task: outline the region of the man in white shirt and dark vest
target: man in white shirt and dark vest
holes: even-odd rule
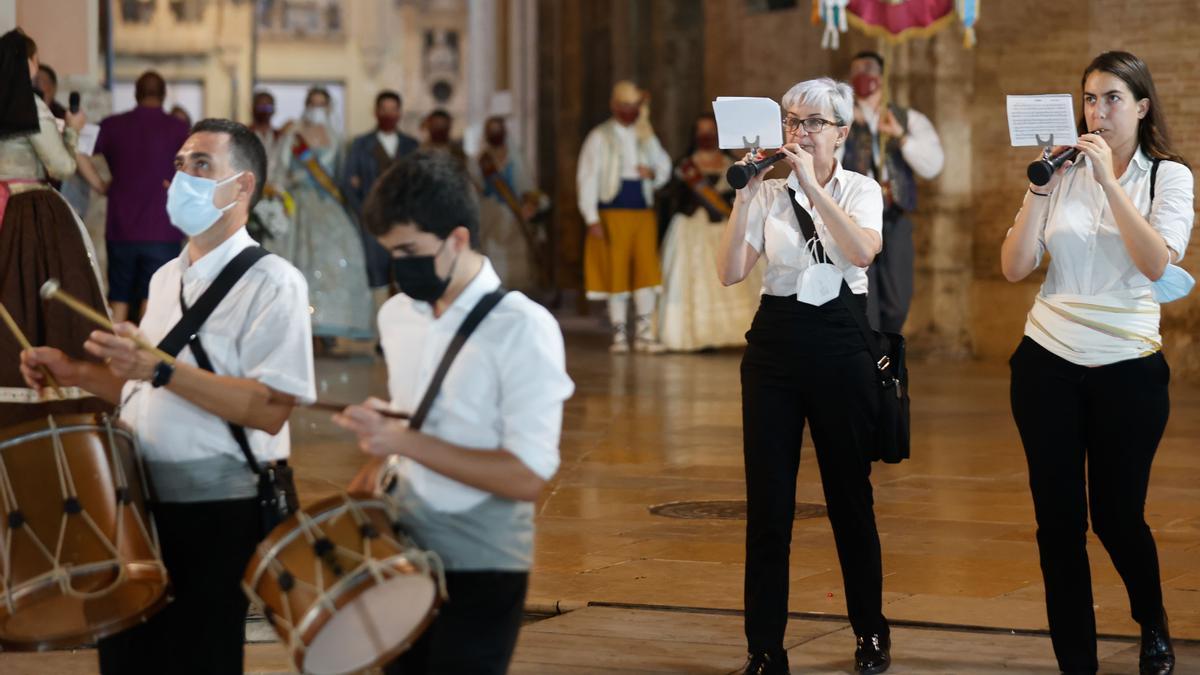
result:
[[[391,254],[393,274],[401,293],[390,299],[379,312],[379,330],[387,366],[391,409],[416,413],[455,334],[480,303],[499,300],[471,333],[451,365],[417,430],[403,422],[384,418],[372,408],[389,405],[376,399],[345,409],[334,421],[355,433],[362,450],[374,458],[350,487],[370,489],[377,468],[387,457],[399,457],[398,481],[391,494],[401,502],[402,524],[418,545],[436,552],[445,563],[449,598],[432,625],[410,650],[384,670],[388,675],[423,673],[505,673],[520,626],[532,554],[534,503],[558,467],[563,404],[574,390],[566,371],[562,332],[549,312],[518,292],[504,292],[489,260],[478,252],[478,206],[466,177],[451,157],[419,152],[401,161],[384,174],[367,200],[365,224]]]
[[[121,420],[136,432],[155,499],[153,511],[174,600],[147,622],[98,642],[101,673],[242,673],[245,623],[248,601],[240,586],[245,567],[264,531],[257,475],[251,468],[231,425],[242,427],[249,450],[261,467],[284,464],[291,450],[287,420],[296,402],[316,400],[307,289],[303,274],[276,255],[260,258],[242,274],[196,333],[213,372],[197,366],[195,341],[181,350],[173,367],[134,344],[135,335],[158,344],[180,320],[186,304],[193,307],[229,262],[255,244],[244,227],[263,187],[268,165],[262,143],[246,126],[227,120],[199,121],[174,159],[177,171],[168,193],[167,208],[172,223],[191,238],[180,256],[164,265],[151,278],[147,309],[140,326],[118,323],[115,334],[95,330],[84,347],[107,365],[72,360],[56,349],[41,347],[22,353],[22,372],[32,387],[46,386],[37,368],[44,365],[62,385],[80,387],[122,407]]]
[[[647,95],[631,82],[621,81],[614,86],[610,103],[612,117],[592,130],[585,139],[577,165],[578,207],[587,226],[584,267],[584,284],[588,300],[608,300],[608,309],[613,333],[612,352],[629,352],[629,339],[627,329],[629,297],[633,298],[636,317],[633,342],[634,350],[645,352],[661,352],[662,348],[655,334],[653,318],[661,285],[661,270],[657,247],[657,223],[653,205],[653,193],[669,182],[673,164],[650,126],[646,105]]]
[[[900,334],[908,314],[913,293],[914,262],[913,225],[908,216],[917,206],[916,176],[929,181],[941,173],[945,157],[937,133],[927,117],[919,112],[890,102],[884,108],[884,58],[876,52],[865,51],[857,54],[851,62],[850,77],[855,96],[855,115],[852,127],[838,157],[843,167],[873,178],[882,186],[884,199],[883,248],[869,269],[868,319],[874,329]]]

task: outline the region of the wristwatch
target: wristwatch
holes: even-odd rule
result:
[[[174,372],[174,367],[165,361],[161,361],[155,366],[153,378],[151,382],[153,388],[160,388],[165,386],[169,383]]]

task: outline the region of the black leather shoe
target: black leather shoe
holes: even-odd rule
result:
[[[766,652],[750,653],[748,661],[741,675],[789,675],[790,672],[786,652],[781,652],[774,654]]]
[[[890,638],[875,634],[857,637],[857,645],[855,653],[856,672],[862,675],[874,675],[885,672],[890,666]]]
[[[1167,618],[1165,612],[1160,624],[1143,624],[1141,631],[1141,643],[1139,661],[1139,671],[1141,675],[1169,675],[1174,672],[1175,658],[1168,630]]]

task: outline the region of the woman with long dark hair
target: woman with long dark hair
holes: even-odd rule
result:
[[[82,347],[93,326],[64,306],[46,306],[38,295],[40,287],[48,278],[59,278],[63,289],[103,313],[107,312],[91,242],[81,222],[62,196],[48,185],[48,178],[62,180],[76,173],[75,143],[86,119],[83,113],[66,112],[65,128],[61,133],[47,104],[33,92],[32,79],[39,69],[36,42],[17,28],[0,37],[0,171],[0,299],[32,344],[58,347],[75,359],[90,359]],[[101,400],[74,389],[60,392],[64,400],[45,401],[25,385],[19,369],[20,344],[9,330],[0,328],[0,428],[53,413],[88,412],[112,408]]]
[[[1024,337],[1011,360],[1011,404],[1027,457],[1051,637],[1060,669],[1074,674],[1097,672],[1096,631],[1086,541],[1089,509],[1093,528],[1128,589],[1132,615],[1141,627],[1140,673],[1160,675],[1173,672],[1174,660],[1163,603],[1156,545],[1143,516],[1151,465],[1167,421],[1169,369],[1161,351],[1160,296],[1155,284],[1186,250],[1193,223],[1193,178],[1189,166],[1171,147],[1162,108],[1146,63],[1128,52],[1107,52],[1096,57],[1083,73],[1077,161],[1064,164],[1046,186],[1029,186],[1018,216],[1002,247],[1002,269],[1007,280],[1020,281],[1037,268],[1045,252],[1052,256],[1045,281],[1028,316]]]

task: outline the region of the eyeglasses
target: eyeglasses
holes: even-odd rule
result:
[[[836,122],[816,117],[805,118],[803,119],[793,116],[786,116],[783,121],[784,127],[790,132],[795,132],[802,126],[807,133],[812,134],[820,133],[826,125],[833,126],[837,126]]]

